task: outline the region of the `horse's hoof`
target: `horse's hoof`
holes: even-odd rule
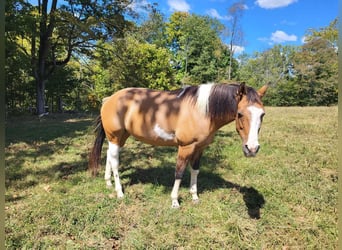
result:
[[[192,200],[193,204],[199,204],[200,202],[200,200],[198,199],[194,199]]]
[[[106,186],[109,190],[110,189],[112,188],[112,182],[110,180],[106,180]]]
[[[173,200],[172,202],[172,206],[171,207],[175,209],[178,209],[180,206],[178,201],[177,200]]]
[[[119,199],[123,199],[124,197],[124,196],[123,192],[117,192],[117,198]]]

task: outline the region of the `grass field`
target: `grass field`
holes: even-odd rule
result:
[[[126,196],[121,200],[117,200],[113,191],[106,188],[103,178],[104,168],[97,178],[92,178],[87,171],[87,155],[93,141],[92,118],[67,115],[52,115],[40,121],[32,117],[9,118],[6,127],[6,207],[5,244],[7,249],[238,249],[337,249],[337,107],[298,107],[280,108],[266,107],[266,114],[259,138],[261,149],[256,158],[244,158],[241,148],[241,142],[232,123],[219,131],[214,141],[204,154],[199,177],[199,204],[192,204],[189,192],[189,172],[184,176],[180,191],[181,209],[171,209],[170,193],[173,184],[176,148],[155,148],[129,139],[121,154],[121,176]],[[105,154],[101,164],[104,166]]]

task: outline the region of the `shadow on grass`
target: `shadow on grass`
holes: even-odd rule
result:
[[[43,169],[28,168],[24,169],[25,161],[28,159],[33,162],[38,161],[40,157],[45,156],[49,157],[55,152],[72,145],[68,138],[73,138],[86,133],[90,133],[89,128],[92,122],[91,120],[80,120],[76,119],[69,121],[75,117],[65,116],[59,117],[51,117],[44,121],[18,121],[10,123],[6,130],[6,144],[21,142],[25,142],[29,146],[22,146],[6,153],[8,157],[6,163],[9,168],[6,168],[6,187],[10,186],[14,186],[18,189],[24,189],[31,186],[37,185],[41,181],[48,182],[58,179],[67,180],[78,172],[87,171],[88,159],[88,152],[80,153],[81,161],[65,161],[56,163]],[[127,178],[129,185],[140,183],[151,183],[154,185],[161,185],[165,187],[165,192],[170,192],[174,182],[174,176],[177,148],[163,147],[154,147],[139,143],[130,143],[120,155],[121,165],[121,178]],[[215,168],[218,166],[228,165],[222,162],[222,158],[214,154],[220,151],[220,143],[214,143],[210,146],[213,153],[204,154],[202,161],[203,165],[198,180],[199,194],[205,190],[214,190],[220,188],[236,189],[241,193],[250,217],[256,219],[260,218],[260,209],[265,203],[264,197],[257,190],[252,187],[247,187],[227,181],[217,174],[215,174]],[[218,131],[217,139],[226,141],[233,136],[232,132],[226,132]],[[189,186],[190,173],[187,171],[184,176],[182,185]],[[6,201],[11,201],[23,198],[21,197],[7,197]],[[102,161],[102,168],[105,166],[104,161]],[[228,166],[223,166],[228,169],[232,167]]]
[[[35,142],[47,142],[63,136],[73,136],[75,133],[75,131],[84,131],[89,128],[92,123],[93,117],[83,115],[57,114],[52,114],[41,119],[39,119],[35,116],[29,116],[17,117],[11,118],[6,121],[5,130],[6,136],[5,141],[6,147],[11,143],[25,142],[26,144],[31,144]]]
[[[128,179],[128,185],[132,185],[140,183],[147,184],[145,183],[150,183],[154,185],[161,185],[165,187],[165,192],[171,192],[174,183],[176,151],[177,150],[163,147],[153,147],[148,150],[144,147],[140,150],[145,152],[137,155],[140,159],[139,161],[143,166],[122,167],[120,171],[122,179]],[[203,157],[203,162],[209,163],[201,168],[200,169],[200,173],[198,177],[198,192],[200,193],[206,190],[215,190],[221,188],[234,189],[238,191],[242,196],[250,218],[256,219],[260,219],[260,210],[266,202],[263,196],[259,191],[252,187],[241,186],[241,185],[223,179],[220,175],[213,172],[222,159],[205,154]],[[143,159],[152,157],[156,154],[160,160],[162,160],[158,167],[153,167],[149,162]],[[190,186],[190,174],[187,168],[182,180],[182,186]],[[124,166],[130,166],[130,158],[123,155],[121,163]],[[168,160],[170,155],[170,150],[173,151],[174,160]],[[225,168],[232,169],[229,165]],[[125,152],[126,155],[129,152]]]
[[[44,169],[35,166],[43,157],[47,159],[57,152],[63,152],[68,147],[73,149],[72,140],[86,134],[90,133],[90,127],[93,120],[89,117],[61,114],[51,115],[41,120],[33,116],[20,118],[16,117],[7,121],[6,128],[5,175],[5,183],[6,187],[14,186],[17,189],[23,189],[34,186],[42,181],[47,182],[57,178],[67,178],[68,175],[87,169],[87,158],[88,152],[77,152],[84,161],[76,162],[72,162],[65,157],[65,162],[52,163]],[[81,140],[76,143],[80,144]]]

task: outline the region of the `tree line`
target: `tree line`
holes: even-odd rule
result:
[[[338,36],[337,19],[333,20],[328,26],[307,31],[306,42],[301,46],[274,45],[271,49],[251,55],[243,54],[234,57],[233,43],[240,39],[242,33],[238,24],[243,12],[242,2],[237,2],[227,9],[234,21],[230,27],[226,27],[216,19],[206,16],[175,11],[168,19],[159,11],[157,4],[145,6],[144,11],[137,13],[131,0],[95,1],[68,0],[59,2],[55,0],[40,0],[36,6],[25,0],[7,0],[6,5],[5,41],[6,45],[6,108],[8,113],[29,112],[43,114],[47,111],[87,111],[98,110],[103,98],[124,87],[144,87],[168,90],[179,88],[185,85],[209,82],[221,82],[242,81],[256,88],[268,82],[272,85],[265,101],[267,105],[281,106],[298,105],[333,105],[337,103],[337,40]],[[225,43],[226,38],[231,42]]]

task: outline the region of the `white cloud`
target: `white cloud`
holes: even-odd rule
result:
[[[214,18],[221,20],[229,20],[232,18],[229,16],[222,16],[218,13],[216,9],[210,9],[206,11],[206,14]]]
[[[297,0],[259,0],[255,1],[255,5],[256,3],[259,7],[267,9],[272,9],[276,8],[285,7],[293,3],[297,2]]]
[[[297,41],[297,36],[292,34],[293,35],[289,35],[287,34],[283,31],[278,30],[273,33],[272,34],[270,40],[275,43],[281,43],[291,41]]]
[[[136,0],[133,0],[131,4],[128,6],[130,7],[135,11],[139,13],[143,13],[147,14],[148,12],[146,8],[147,7],[151,4],[145,0],[139,0],[141,1]]]
[[[170,11],[174,11],[189,12],[190,8],[191,9],[189,4],[185,1],[187,0],[168,0],[167,2],[170,8]]]
[[[241,54],[245,49],[243,46],[233,45],[233,49],[235,56],[237,54]]]

